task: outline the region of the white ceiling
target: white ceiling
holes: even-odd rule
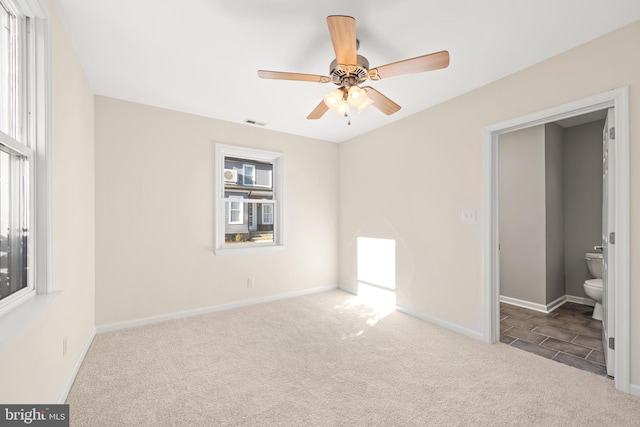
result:
[[[340,142],[370,131],[484,85],[640,19],[640,0],[393,0],[326,0],[322,1],[272,0],[56,0],[57,9],[93,90],[96,94],[239,123],[249,119],[267,123],[265,128],[329,141]],[[368,58],[372,67],[447,49],[452,57],[449,68],[368,83],[402,106],[400,112],[388,117],[375,108],[353,114],[351,126],[341,117],[330,111],[320,120],[306,120],[307,116],[334,86],[327,84],[258,79],[256,71],[260,69],[327,75],[334,55],[326,23],[327,15],[350,15],[356,18],[356,32],[361,45],[358,53]]]

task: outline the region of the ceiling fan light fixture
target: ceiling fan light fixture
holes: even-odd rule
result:
[[[341,88],[339,88],[327,93],[324,97],[324,101],[327,107],[335,111],[336,111],[339,105],[343,101],[344,94]]]
[[[363,111],[372,104],[375,102],[371,99],[372,98],[366,97],[365,101],[360,105],[357,107],[359,112],[361,112]]]
[[[356,108],[360,111],[362,111],[374,102],[367,96],[366,90],[354,85],[348,88],[344,87],[340,87],[326,94],[323,99],[326,106],[337,114],[343,116],[348,115],[351,107]]]
[[[364,103],[365,103],[368,98],[366,92],[366,91],[355,85],[349,88],[348,93],[348,102],[349,106],[354,107],[360,107]]]
[[[347,116],[349,112],[349,106],[347,102],[348,101],[343,100],[338,103],[338,105],[334,108],[331,109],[337,114],[341,116]]]

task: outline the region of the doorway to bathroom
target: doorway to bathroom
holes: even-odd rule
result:
[[[585,370],[606,376],[602,315],[596,315],[603,310],[594,310],[595,302],[602,302],[602,285],[595,301],[585,292],[584,283],[602,284],[601,232],[603,221],[603,133],[607,109],[499,135],[498,154],[499,171],[498,198],[500,273],[500,342]],[[598,271],[590,272],[585,257],[600,262]]]
[[[611,368],[615,367],[615,387],[622,391],[629,393],[629,309],[628,305],[629,291],[629,191],[628,148],[628,88],[621,88],[571,103],[491,126],[485,130],[484,199],[487,214],[484,218],[484,255],[485,327],[487,342],[494,342],[500,338],[500,290],[502,269],[500,261],[500,207],[499,202],[500,185],[499,141],[501,137],[516,131],[534,132],[535,127],[552,128],[551,124],[569,120],[585,120],[586,115],[601,115],[609,109],[614,108],[610,119],[616,129],[615,142],[612,147],[616,168],[611,171],[610,190],[602,212],[615,220],[615,226],[609,231],[616,233],[616,242],[609,247],[611,277],[615,277],[615,294],[611,293],[608,303],[612,320],[609,325],[611,341],[607,340],[603,350],[611,345]],[[521,300],[531,299],[543,302],[540,306],[527,307],[543,311],[548,311],[566,302],[567,289],[561,296],[551,280],[547,287],[547,276],[564,274],[564,264],[561,269],[557,265],[549,271],[537,271],[545,286],[537,291],[530,288],[523,290],[530,294]],[[548,238],[553,251],[553,239],[558,237],[558,230],[552,227],[549,231],[545,227],[535,230],[523,230],[543,238],[538,243],[543,250]],[[529,249],[529,263],[542,259],[546,263],[546,250],[535,252],[530,247],[520,248],[525,252]],[[522,215],[539,208],[525,205],[531,202],[525,193],[520,211]],[[578,301],[570,301],[565,307],[565,311]],[[542,216],[546,218],[543,201]],[[559,189],[556,184],[550,192]],[[543,175],[542,184],[543,188],[546,182]],[[593,246],[598,246],[599,237]],[[600,192],[603,186],[600,179]],[[551,182],[555,178],[551,173]]]

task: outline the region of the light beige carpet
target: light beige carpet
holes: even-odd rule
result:
[[[382,317],[369,306],[360,304],[356,297],[338,290],[100,335],[95,338],[68,398],[72,426],[339,426],[485,425],[640,426],[640,399],[615,391],[612,381],[502,344],[488,345],[397,312]]]

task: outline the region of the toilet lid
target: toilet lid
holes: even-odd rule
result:
[[[588,287],[589,286],[597,288],[602,288],[602,279],[588,279],[590,280],[586,280],[585,283]]]

